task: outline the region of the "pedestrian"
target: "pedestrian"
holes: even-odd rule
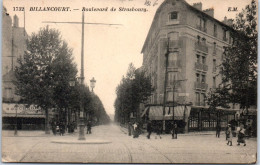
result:
[[[216,137],[220,138],[218,137],[220,137],[221,126],[218,124],[217,123],[216,130]]]
[[[174,125],[173,123],[172,134],[172,139],[177,139],[178,129],[178,127],[176,123]]]
[[[56,136],[56,122],[54,121],[52,121],[51,125],[53,134]]]
[[[87,126],[87,134],[91,134],[91,128],[92,126],[91,121],[88,121]]]
[[[133,138],[137,138],[138,137],[137,133],[138,135],[138,129],[137,131],[138,125],[138,123],[136,121],[133,125]]]
[[[128,135],[131,136],[132,135],[131,130],[132,125],[130,121],[128,123]]]
[[[228,137],[227,132],[229,128],[229,124],[230,125],[229,123],[225,129],[226,140],[228,140]]]
[[[61,121],[60,130],[61,135],[59,136],[64,136],[65,132],[66,127],[65,129],[65,124],[66,123],[62,122]]]
[[[227,145],[231,144],[229,145],[232,146],[232,137],[233,137],[231,125],[229,124],[228,123],[228,128],[226,132],[227,139],[228,141]]]
[[[236,145],[240,145],[240,143],[244,143],[244,146],[246,146],[245,137],[245,132],[244,125],[241,125],[238,131],[238,141],[237,139],[238,144]]]
[[[159,139],[163,138],[161,136],[161,129],[162,127],[161,122],[158,122],[156,126],[156,134],[161,138]],[[155,136],[155,139],[157,139],[157,136]]]
[[[147,138],[150,139],[150,136],[152,132],[152,125],[150,119],[147,124],[147,131],[148,133]]]

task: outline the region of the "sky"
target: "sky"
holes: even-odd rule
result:
[[[16,11],[17,7],[25,7],[25,29],[30,36],[33,32],[38,32],[40,28],[48,25],[43,21],[68,22],[81,22],[82,16],[82,8],[104,8],[108,7],[108,11],[85,11],[85,22],[94,23],[121,24],[113,26],[109,25],[85,25],[84,46],[84,61],[85,83],[89,86],[91,77],[94,77],[97,81],[94,90],[101,100],[108,114],[114,114],[114,102],[116,98],[115,90],[123,75],[125,75],[129,64],[133,63],[136,68],[141,68],[143,56],[141,50],[152,22],[155,13],[159,5],[165,0],[72,0],[36,0],[32,1],[24,0],[4,0],[3,4],[12,18],[16,14],[19,18],[19,26],[24,28],[24,11]],[[214,17],[221,21],[227,16],[227,18],[234,18],[246,5],[250,3],[250,0],[185,0],[190,4],[198,2],[202,2],[202,6],[203,10],[209,8],[214,8]],[[73,49],[74,60],[77,64],[79,73],[80,73],[81,37],[81,24],[48,24],[50,28],[58,29],[61,33],[63,39],[67,41],[69,47]],[[70,7],[70,11],[30,11],[30,7]],[[130,8],[146,8],[147,12],[139,11],[119,11],[119,7]],[[237,7],[238,11],[228,12],[228,7]],[[150,1],[152,6],[146,6],[145,2]],[[116,8],[116,11],[109,11],[112,7]]]

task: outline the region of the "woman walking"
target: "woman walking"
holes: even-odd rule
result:
[[[228,128],[226,132],[226,136],[228,141],[227,145],[233,146],[232,145],[232,135],[233,137],[232,132],[231,126],[232,125],[228,124]]]
[[[240,143],[244,143],[244,146],[246,146],[245,137],[245,132],[244,125],[241,125],[239,130],[238,133],[238,141],[237,139],[238,144],[236,145],[240,145]]]

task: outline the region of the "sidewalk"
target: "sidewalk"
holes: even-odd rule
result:
[[[51,130],[50,129],[50,134],[45,134],[45,131],[41,130],[18,130],[17,133],[18,133],[17,137],[45,137],[54,136]],[[15,137],[14,132],[14,130],[2,130],[2,137]],[[76,129],[74,133],[66,133],[63,135],[73,135],[77,133],[77,131]],[[58,134],[55,136],[59,136]]]
[[[194,136],[199,135],[197,136],[202,135],[214,135],[217,133],[214,131],[203,131],[199,132],[193,132],[183,133],[185,134],[181,133],[177,135],[179,136]],[[127,128],[123,127],[120,127],[121,131],[125,133],[126,134],[128,134],[128,132]],[[224,135],[225,133],[225,131],[222,131],[219,133]],[[145,133],[146,135],[147,131],[146,130],[142,130],[144,134]]]

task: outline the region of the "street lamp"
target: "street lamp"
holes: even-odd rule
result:
[[[96,79],[95,81],[94,76],[90,81],[90,86],[92,90],[93,93],[93,88],[95,87]]]
[[[83,113],[84,113],[83,96],[82,91],[83,93],[84,88],[83,88],[83,84],[81,84],[80,88],[82,88],[80,91],[80,119],[79,128],[80,126],[79,132],[79,136],[78,140],[85,140],[84,128],[85,126],[83,118],[84,117]],[[70,79],[69,84],[71,87],[74,86],[75,86],[75,80],[71,80]],[[81,83],[83,81],[81,77],[79,79]]]
[[[15,130],[14,134],[16,137],[18,133],[17,130],[17,110],[19,106],[16,104],[15,103],[15,107],[14,105],[16,112],[16,119]]]

